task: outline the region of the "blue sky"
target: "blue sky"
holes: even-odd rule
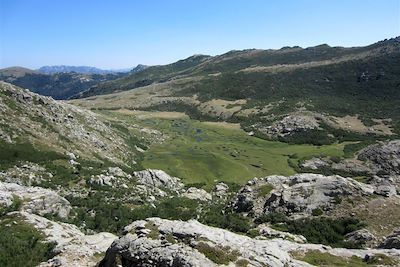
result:
[[[400,35],[400,0],[200,0],[144,0],[140,1],[96,0],[0,0],[0,67],[17,66],[36,68],[45,65],[87,65],[105,68],[120,68],[131,67],[139,63],[151,65],[170,63],[194,54],[221,54],[233,49],[260,48],[264,49],[298,45],[304,47],[327,43],[333,46],[360,46]]]

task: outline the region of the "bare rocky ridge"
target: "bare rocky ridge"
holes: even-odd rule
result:
[[[367,255],[386,254],[396,258],[400,258],[400,250],[380,250],[376,249],[364,250],[334,249],[327,246],[297,243],[279,238],[265,240],[252,238],[202,224],[194,220],[185,222],[168,220],[157,218],[150,218],[142,221],[136,221],[125,227],[125,235],[112,244],[99,266],[104,267],[115,266],[117,260],[122,262],[122,266],[191,266],[195,267],[206,266],[232,266],[242,264],[249,266],[312,266],[306,263],[296,259],[292,256],[296,252],[312,250],[316,250],[343,257],[357,256],[363,258]],[[211,255],[219,255],[214,257]]]
[[[16,143],[17,140],[24,140],[27,142],[32,142],[38,146],[51,147],[61,153],[73,152],[76,156],[89,157],[99,156],[101,157],[122,164],[130,158],[134,156],[134,151],[130,150],[123,138],[109,127],[104,124],[95,114],[68,104],[56,101],[51,98],[38,95],[23,89],[4,82],[0,82],[0,111],[8,116],[0,117],[0,139],[8,143]]]

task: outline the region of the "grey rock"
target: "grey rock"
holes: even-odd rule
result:
[[[136,221],[124,228],[124,236],[114,242],[107,251],[105,257],[98,266],[103,267],[115,267],[118,258],[124,267],[174,266],[178,267],[183,266],[199,267],[210,266],[235,266],[238,260],[245,261],[249,267],[257,267],[268,266],[277,267],[312,266],[304,262],[297,260],[291,256],[298,252],[305,252],[311,250],[315,250],[341,257],[350,257],[355,256],[363,258],[367,255],[383,254],[398,258],[400,257],[400,251],[379,249],[355,250],[337,248],[316,244],[305,244],[291,241],[290,237],[273,237],[269,239],[251,238],[247,236],[233,233],[226,230],[204,225],[194,220],[184,221],[175,221],[157,218],[147,218],[149,219]],[[202,247],[206,247],[210,254],[214,250],[230,255],[231,261],[228,265],[220,265],[214,262],[203,253]]]
[[[268,126],[254,126],[261,132],[269,136],[274,137],[290,135],[292,133],[306,130],[315,129],[319,127],[319,123],[314,116],[299,114],[292,114],[294,115],[289,115],[278,121],[275,121],[272,125]]]
[[[310,215],[314,209],[320,208],[327,211],[336,205],[337,200],[344,197],[365,196],[372,195],[374,191],[374,186],[363,184],[350,178],[344,178],[340,176],[326,176],[318,174],[309,174],[305,173],[287,177],[283,176],[270,176],[260,179],[256,178],[252,180],[238,192],[236,199],[233,204],[236,211],[252,213],[256,216],[270,212],[280,212],[289,215]],[[269,194],[260,196],[259,189],[265,185],[269,185],[274,188]]]
[[[314,158],[307,160],[302,163],[301,163],[300,167],[307,169],[315,170],[331,165],[326,160],[319,158]]]
[[[396,229],[391,235],[387,236],[383,242],[379,245],[379,248],[388,249],[400,249],[400,229]]]
[[[190,199],[193,199],[205,202],[208,201],[212,200],[212,195],[203,189],[201,189],[194,187],[190,187],[181,195]]]
[[[222,182],[216,184],[213,190],[213,194],[218,197],[223,198],[221,197],[225,197],[228,192],[229,188],[229,186]]]
[[[364,247],[372,247],[376,245],[377,239],[372,233],[365,229],[361,229],[350,233],[345,236],[345,241],[350,242],[357,245]]]
[[[41,215],[49,214],[53,214],[57,215],[62,218],[67,218],[71,209],[71,206],[68,200],[60,196],[55,192],[49,189],[45,189],[40,187],[27,187],[12,183],[6,183],[0,182],[0,205],[10,206],[13,202],[14,198],[17,197],[22,200],[22,210],[31,213],[35,213]]]
[[[371,145],[361,150],[358,156],[359,159],[366,161],[371,169],[376,173],[387,175],[400,175],[400,140],[393,140],[388,142],[381,142],[377,144]]]
[[[57,255],[48,261],[44,262],[38,266],[42,267],[69,266],[89,267],[97,264],[95,256],[97,254],[104,253],[107,249],[117,237],[113,234],[104,232],[91,235],[86,235],[80,231],[77,226],[70,224],[52,221],[37,215],[24,212],[17,213],[22,216],[26,222],[34,226],[38,230],[43,233],[47,242],[55,242],[56,246],[53,252]]]
[[[176,190],[174,191],[182,190],[184,186],[181,182],[179,178],[169,176],[168,174],[161,170],[146,169],[141,171],[134,172],[134,176],[138,178],[138,182],[146,186],[169,189],[170,190]]]

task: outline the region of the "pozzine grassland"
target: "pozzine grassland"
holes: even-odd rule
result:
[[[331,145],[317,146],[305,144],[301,145],[292,145],[287,143],[266,140],[250,136],[244,131],[234,125],[221,122],[212,124],[191,119],[183,115],[179,118],[166,118],[165,113],[149,112],[142,112],[138,115],[133,112],[122,112],[116,110],[112,111],[104,111],[100,113],[127,124],[135,124],[161,131],[166,134],[166,139],[162,143],[153,145],[145,152],[142,164],[144,168],[161,169],[174,176],[182,178],[183,182],[187,184],[196,183],[204,183],[209,188],[218,181],[242,184],[254,177],[263,177],[269,175],[291,175],[297,172],[289,164],[289,159],[299,160],[316,156],[326,156],[339,157],[343,156],[343,149],[346,143],[336,143]]]

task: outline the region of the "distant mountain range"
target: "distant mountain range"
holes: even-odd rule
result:
[[[130,71],[136,72],[144,69],[148,67],[140,64],[133,68],[118,69],[112,70],[105,70],[90,66],[70,66],[62,65],[48,66],[44,66],[38,69],[37,71],[44,74],[64,73],[77,72],[75,73],[86,74],[108,74],[117,73],[132,72]]]
[[[144,65],[138,65],[134,68],[129,70],[118,70],[110,71],[98,69],[94,67],[88,67],[84,66],[80,67],[76,66],[46,66],[36,70],[20,67],[12,67],[0,69],[0,80],[8,82],[21,87],[29,89],[33,92],[52,97],[55,99],[67,99],[81,92],[89,89],[93,86],[101,82],[109,81],[115,79],[128,75],[128,73],[136,73],[148,68]]]

